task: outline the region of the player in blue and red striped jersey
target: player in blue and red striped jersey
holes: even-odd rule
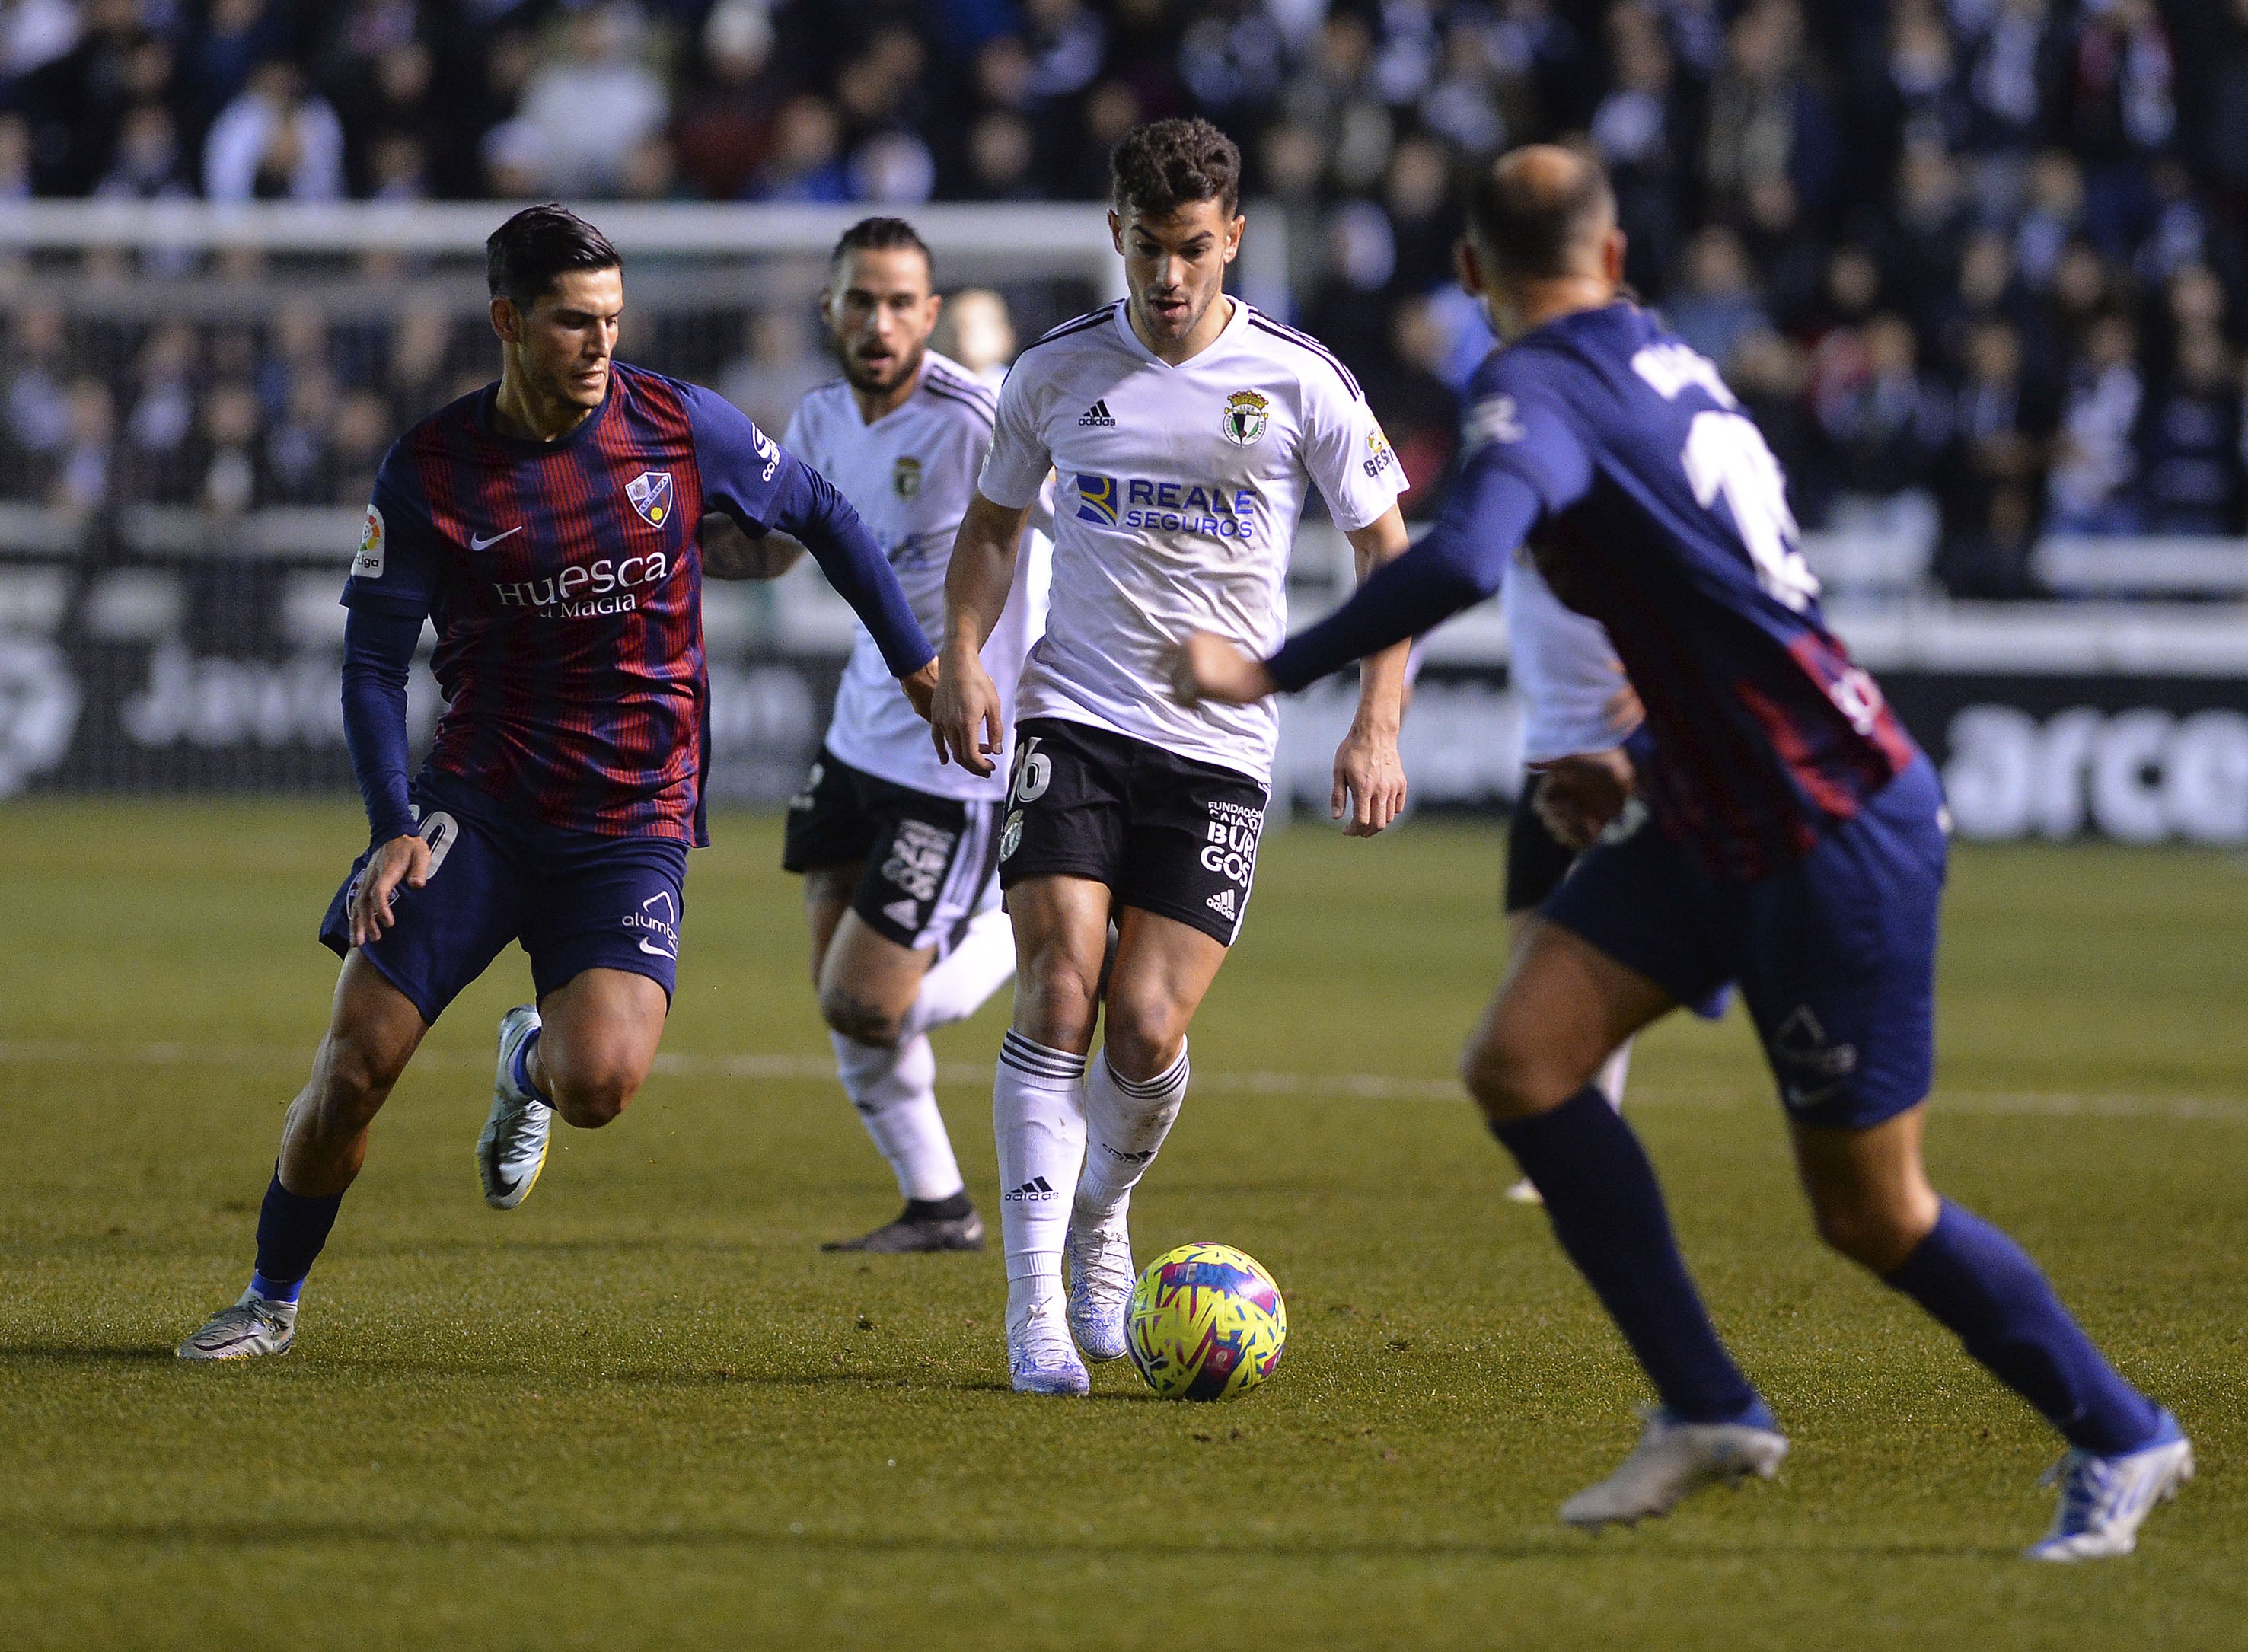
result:
[[[2012,1240],[1932,1190],[1920,1143],[1933,1066],[1933,966],[1947,844],[1937,778],[1822,619],[1775,461],[1713,367],[1619,290],[1624,243],[1600,170],[1573,152],[1538,145],[1505,156],[1474,191],[1461,272],[1505,341],[1476,375],[1463,470],[1435,530],[1331,616],[1260,662],[1213,636],[1191,639],[1173,663],[1181,696],[1243,701],[1291,689],[1430,627],[1498,589],[1513,552],[1525,544],[1562,600],[1603,622],[1645,708],[1650,745],[1641,807],[1626,751],[1569,760],[1549,771],[1540,811],[1567,838],[1595,842],[1530,923],[1463,1066],[1470,1089],[1545,1200],[1559,1239],[1624,1333],[1662,1402],[1621,1468],[1562,1505],[1562,1518],[1586,1527],[1662,1514],[1696,1486],[1774,1471],[1789,1443],[1716,1334],[1680,1257],[1651,1168],[1635,1137],[1591,1080],[1614,1049],[1658,1016],[1737,982],[1787,1108],[1799,1171],[1825,1240],[1917,1301],[2065,1436],[2060,1512],[2033,1559],[2070,1560],[2128,1553],[2149,1508],[2191,1475],[2191,1449],[2175,1420],[2116,1374]]]
[[[781,560],[759,543],[773,530],[807,547],[865,622],[915,706],[926,711],[935,656],[876,542],[840,493],[712,393],[612,360],[623,299],[619,256],[597,230],[558,206],[519,212],[487,243],[492,324],[504,346],[502,378],[419,423],[394,445],[380,470],[347,585],[344,703],[346,739],[372,827],[371,841],[330,907],[320,937],[346,960],[311,1080],[291,1108],[258,1224],[257,1265],[246,1293],[180,1347],[182,1358],[227,1359],[284,1352],[292,1341],[298,1292],[365,1155],[369,1126],[431,1024],[512,940],[529,954],[538,1001],[503,1018],[492,1109],[476,1155],[488,1204],[518,1205],[543,1166],[552,1115],[593,1128],[624,1109],[650,1070],[675,982],[687,848],[703,843],[709,695],[702,635],[701,579],[759,576]],[[409,781],[405,682],[425,619],[436,629],[434,669],[447,703],[426,765]],[[732,524],[698,544],[706,512]]]

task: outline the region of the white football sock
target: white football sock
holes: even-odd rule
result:
[[[1627,1038],[1612,1055],[1595,1076],[1593,1082],[1618,1113],[1621,1113],[1624,1092],[1631,1059],[1632,1040]]]
[[[1011,921],[1004,911],[996,908],[975,916],[952,951],[925,972],[915,999],[901,1022],[901,1042],[932,1029],[967,1018],[1015,973],[1016,956]]]
[[[1001,1230],[1008,1277],[1008,1323],[1012,1326],[1036,1305],[1059,1315],[1063,1310],[1061,1265],[1071,1204],[1084,1155],[1086,1127],[1082,1101],[1083,1057],[1037,1044],[1011,1030],[1003,1041],[994,1085],[994,1125],[1002,1192]]]
[[[1096,1223],[1122,1211],[1132,1191],[1156,1155],[1176,1119],[1188,1084],[1190,1068],[1185,1047],[1167,1071],[1147,1081],[1126,1080],[1114,1073],[1104,1052],[1088,1066],[1084,1089],[1087,1135],[1084,1168],[1075,1196],[1076,1209]]]
[[[965,1190],[934,1091],[936,1057],[926,1036],[915,1035],[891,1049],[860,1043],[839,1033],[831,1032],[840,1080],[874,1144],[894,1171],[901,1194],[908,1200],[941,1200]]]

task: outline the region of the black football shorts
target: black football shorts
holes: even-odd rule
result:
[[[842,763],[823,746],[801,791],[791,800],[785,834],[783,869],[798,874],[822,867],[859,863],[865,867],[851,906],[864,922],[883,936],[911,949],[935,949],[941,957],[957,942],[970,920],[989,905],[997,844],[998,802],[948,799],[887,781]]]
[[[1005,889],[1033,876],[1068,875],[1106,883],[1118,906],[1136,908],[1194,927],[1230,946],[1236,937],[1248,902],[1269,793],[1265,787],[1238,771],[1175,754],[1148,743],[1086,724],[1038,716],[1019,724],[999,847],[999,880]]]

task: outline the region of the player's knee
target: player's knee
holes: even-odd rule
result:
[[[1100,975],[1081,970],[1075,960],[1066,957],[1048,956],[1030,961],[1018,970],[1015,1025],[1026,1036],[1053,1047],[1079,1047],[1089,1033],[1100,995]]]
[[[1190,1019],[1190,1010],[1157,985],[1118,989],[1113,984],[1106,1006],[1104,1046],[1110,1066],[1120,1077],[1141,1082],[1155,1078],[1175,1056]]]
[[[1485,1117],[1494,1122],[1528,1116],[1548,1109],[1566,1099],[1567,1092],[1553,1094],[1558,1084],[1545,1071],[1534,1051],[1516,1040],[1502,1037],[1477,1038],[1463,1052],[1459,1070],[1462,1081]]]
[[[846,987],[823,987],[818,1002],[824,1022],[832,1031],[861,1044],[887,1048],[895,1046],[901,1029],[902,1013]]]
[[[1813,1203],[1813,1219],[1819,1237],[1826,1246],[1846,1258],[1881,1275],[1893,1272],[1909,1257],[1922,1236],[1904,1213],[1873,1203],[1821,1201]]]
[[[646,1073],[627,1053],[600,1049],[564,1052],[541,1047],[548,1098],[567,1123],[579,1128],[599,1128],[616,1118],[632,1102]]]
[[[380,1044],[343,1032],[330,1035],[321,1065],[319,1098],[323,1111],[332,1116],[364,1121],[371,1118],[382,1107],[402,1070],[404,1061]]]

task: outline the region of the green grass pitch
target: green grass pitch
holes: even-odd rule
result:
[[[528,982],[514,952],[445,1017],[381,1121],[285,1359],[243,1368],[183,1368],[169,1347],[240,1288],[282,1107],[300,1082],[334,969],[311,934],[358,829],[346,806],[39,804],[0,814],[0,1645],[43,1646],[1140,1648],[1182,1644],[1703,1649],[2248,1646],[2243,1361],[2248,1358],[2248,869],[2226,856],[2089,849],[1963,852],[1950,900],[1932,1157],[1940,1185],[2018,1234],[2123,1367],[2176,1407],[2200,1443],[2203,1475],[2128,1561],[2063,1572],[2014,1559],[2047,1519],[2048,1436],[1912,1308],[1816,1247],[1791,1179],[1781,1125],[1743,1024],[1665,1025],[1641,1047],[1633,1104],[1715,1314],[1795,1436],[1783,1477],[1599,1539],[1559,1527],[1553,1509],[1630,1443],[1640,1381],[1536,1214],[1500,1201],[1510,1169],[1450,1085],[1455,1050],[1499,969],[1495,833],[1418,820],[1371,845],[1303,826],[1271,838],[1244,940],[1194,1032],[1197,1089],[1134,1210],[1141,1255],[1203,1237],[1243,1245],[1274,1270],[1289,1299],[1291,1347],[1266,1390],[1223,1408],[1162,1403],[1110,1366],[1087,1403],[1018,1399],[1004,1390],[999,1257],[855,1258],[815,1249],[891,1214],[893,1189],[829,1078],[773,820],[727,817],[691,871],[682,984],[661,1073],[613,1128],[563,1134],[535,1198],[511,1216],[483,1209],[469,1153],[486,1106],[493,1025]],[[973,1188],[996,1217],[986,1080],[1004,1004],[940,1036],[944,1100]]]

